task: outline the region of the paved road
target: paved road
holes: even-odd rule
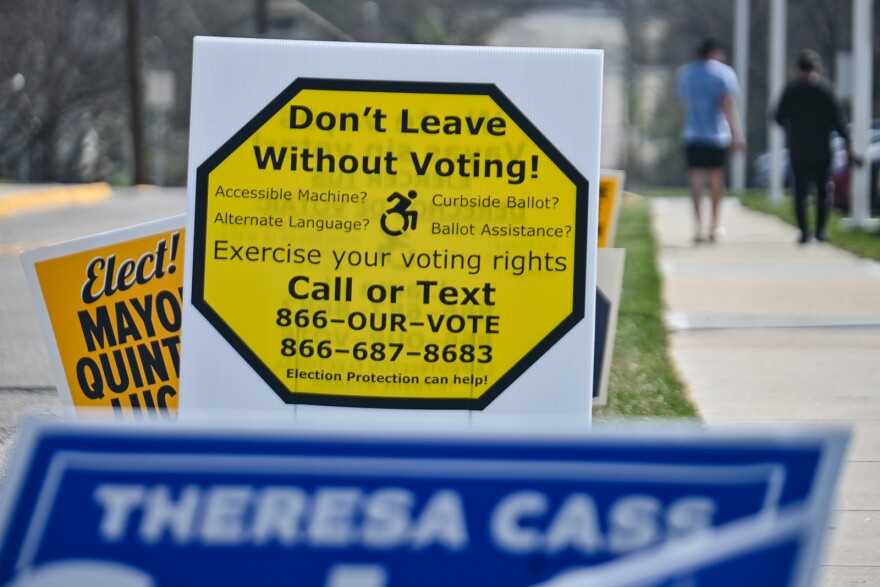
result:
[[[57,411],[59,407],[47,355],[19,257],[20,251],[141,223],[186,212],[186,197],[184,188],[165,189],[142,187],[115,190],[113,196],[95,203],[58,207],[47,206],[43,209],[27,213],[0,214],[0,472],[5,462],[9,441],[22,414],[33,411]],[[13,192],[22,193],[7,186],[0,194],[0,198],[11,197]]]

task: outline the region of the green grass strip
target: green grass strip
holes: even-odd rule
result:
[[[646,198],[627,194],[623,201],[616,238],[616,246],[626,248],[626,260],[614,351],[609,382],[607,406],[593,410],[596,419],[608,419],[624,417],[696,417],[697,411],[687,396],[687,390],[669,356],[667,333],[663,319],[664,308],[662,298],[661,280],[657,266],[656,242],[652,231],[650,203]]]

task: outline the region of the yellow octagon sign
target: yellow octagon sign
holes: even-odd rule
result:
[[[192,302],[284,402],[357,407],[483,409],[584,317],[587,237],[588,182],[494,85],[297,79],[197,169]]]

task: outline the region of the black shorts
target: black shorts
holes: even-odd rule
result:
[[[726,147],[720,147],[712,145],[700,144],[687,144],[685,148],[686,161],[689,168],[719,168],[724,167],[729,149]]]

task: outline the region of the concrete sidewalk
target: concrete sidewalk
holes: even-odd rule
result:
[[[654,229],[658,239],[671,346],[675,362],[689,386],[694,400],[706,423],[803,423],[850,427],[854,434],[840,484],[820,586],[880,585],[880,263],[864,260],[826,244],[795,245],[797,230],[775,218],[746,210],[734,199],[725,201],[721,219],[727,234],[714,244],[692,245],[693,223],[689,198],[653,199]]]

